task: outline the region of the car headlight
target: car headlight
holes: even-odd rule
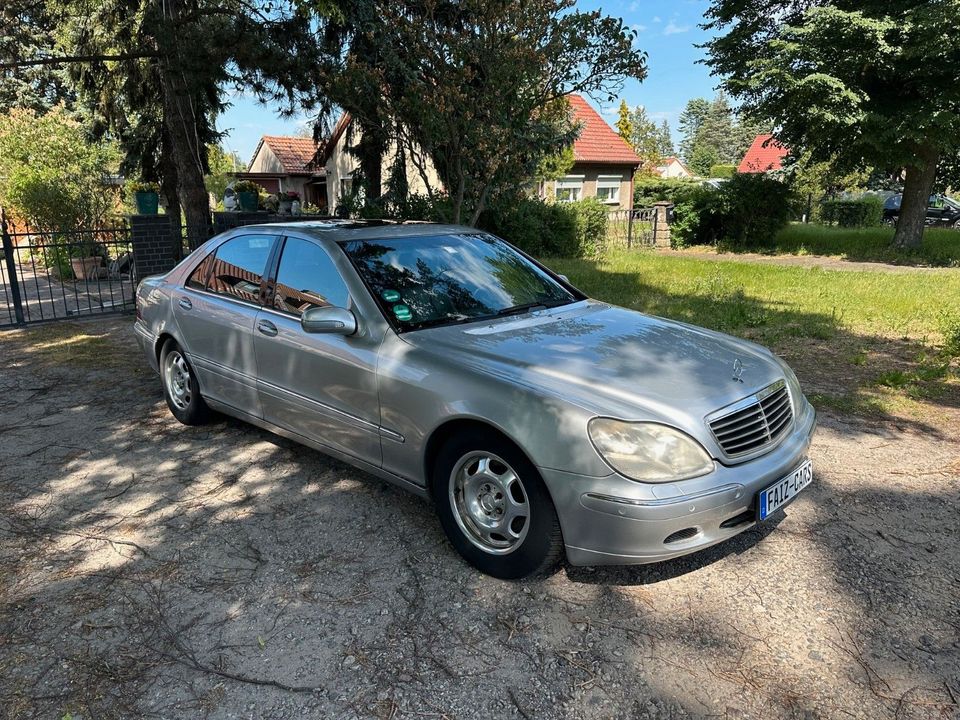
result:
[[[608,418],[593,418],[587,426],[590,439],[600,454],[615,470],[632,479],[645,482],[668,482],[692,478],[711,472],[714,468],[713,461],[701,445],[683,432],[662,424],[646,422],[629,422]]]

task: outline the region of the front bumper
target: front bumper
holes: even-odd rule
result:
[[[638,483],[615,473],[605,477],[587,477],[545,468],[539,468],[557,509],[569,562],[574,565],[619,565],[652,563],[692,553],[732,537],[756,524],[755,501],[757,493],[795,469],[806,459],[816,422],[816,412],[805,401],[803,411],[796,417],[793,430],[776,448],[754,460],[731,466],[717,464],[714,473],[693,480],[661,485]]]

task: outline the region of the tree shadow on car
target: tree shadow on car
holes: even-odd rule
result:
[[[739,555],[752,550],[777,528],[786,516],[785,510],[780,510],[759,524],[722,542],[691,554],[656,563],[627,566],[578,566],[565,565],[565,571],[569,580],[576,583],[625,586],[652,585],[693,573],[732,555]]]

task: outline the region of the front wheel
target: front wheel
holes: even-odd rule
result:
[[[883,225],[891,227],[895,227],[897,225],[898,217],[896,216],[887,216],[883,218],[882,223]]]
[[[205,423],[209,419],[210,411],[200,393],[198,383],[191,367],[179,345],[171,339],[166,341],[161,351],[160,358],[161,379],[167,404],[173,415],[184,425],[197,425]]]
[[[514,579],[551,570],[562,553],[562,538],[557,514],[545,485],[536,468],[515,445],[492,433],[471,433],[447,442],[437,457],[432,478],[433,495],[441,523],[450,541],[464,558],[482,572],[499,578]]]

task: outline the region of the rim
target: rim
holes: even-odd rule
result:
[[[166,389],[173,404],[180,410],[186,410],[189,406],[192,398],[191,391],[191,380],[190,369],[185,359],[179,351],[173,350],[166,355],[164,366],[164,376]]]
[[[510,553],[520,546],[526,537],[530,524],[530,505],[528,495],[518,474],[501,458],[490,452],[474,451],[463,456],[455,465],[449,481],[449,499],[454,516],[460,528],[473,545],[490,554],[502,555]]]

